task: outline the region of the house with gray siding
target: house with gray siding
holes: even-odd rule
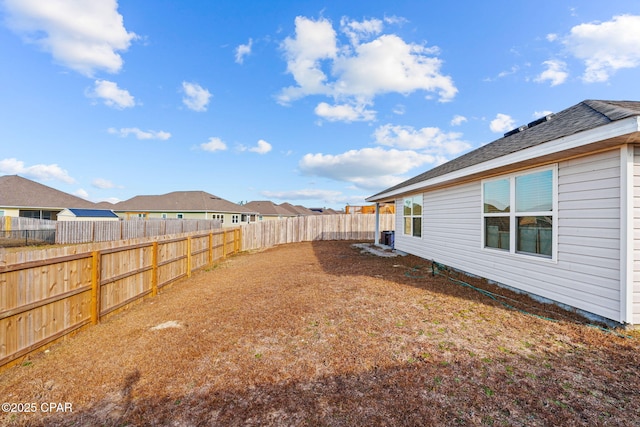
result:
[[[372,196],[366,200],[378,204],[391,202],[396,204],[395,248],[585,312],[628,325],[640,325],[640,102],[587,100],[555,114],[549,115],[505,134],[499,139]]]

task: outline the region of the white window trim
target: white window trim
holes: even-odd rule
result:
[[[406,197],[402,199],[402,207],[401,205],[402,213],[402,232],[403,236],[404,236],[416,239],[422,239],[423,232],[424,230],[423,226],[424,220],[424,193],[416,194]],[[414,199],[412,198],[420,196],[422,199],[420,206],[421,206],[421,215],[413,215],[407,216],[404,213],[404,208],[405,200],[410,199]],[[415,236],[413,228],[413,219],[411,222],[411,233],[409,234],[405,233],[404,220],[408,217],[412,218],[417,217],[421,217],[421,223],[420,236]]]
[[[494,254],[523,259],[530,261],[538,261],[550,263],[557,263],[558,243],[558,164],[530,169],[510,174],[498,176],[487,179],[481,181],[480,226],[481,234],[480,250]],[[522,214],[517,212],[515,206],[515,178],[517,177],[547,170],[552,170],[552,211],[538,212],[526,212],[527,216],[552,216],[552,252],[551,257],[516,251],[516,218]],[[509,179],[510,183],[510,212],[505,214],[488,214],[484,212],[484,183],[493,181],[502,180]],[[487,247],[485,245],[485,217],[503,217],[508,216],[510,221],[509,250]]]

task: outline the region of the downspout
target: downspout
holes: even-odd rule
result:
[[[377,201],[375,204],[375,225],[374,244],[377,246],[381,245],[380,244],[380,221],[379,208],[379,204]]]

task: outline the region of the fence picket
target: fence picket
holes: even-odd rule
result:
[[[57,224],[61,237],[70,242],[87,240],[80,232],[90,233],[96,240],[132,235],[141,231],[155,235],[151,237],[90,243],[35,250],[3,253],[0,263],[0,369],[11,365],[21,358],[80,328],[97,323],[106,315],[114,312],[147,295],[153,296],[164,286],[190,274],[199,268],[237,252],[266,248],[281,244],[318,240],[373,240],[376,220],[374,215],[324,215],[292,218],[247,224],[237,228],[208,229],[214,221],[197,221],[186,225],[193,232],[159,236],[153,234],[185,226],[181,221],[123,221],[107,224],[61,222]],[[380,215],[380,230],[393,230],[393,215]],[[17,221],[15,226],[32,225],[36,224],[28,221]],[[10,222],[0,219],[0,225]]]

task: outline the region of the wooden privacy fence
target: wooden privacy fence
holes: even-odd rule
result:
[[[241,229],[235,228],[135,240],[73,246],[36,251],[9,253],[3,253],[0,262],[0,367],[10,364],[25,355],[89,324],[96,324],[103,317],[147,295],[155,295],[160,288],[183,277],[188,277],[191,272],[233,253],[239,252],[241,248]]]
[[[201,231],[216,230],[223,226],[219,220],[173,219],[138,219],[115,221],[56,221],[17,217],[0,217],[0,231],[13,231],[55,230],[55,244],[72,244],[113,241]]]
[[[252,250],[266,248],[281,244],[320,240],[374,240],[376,216],[371,214],[350,215],[345,214],[325,215],[303,216],[276,220],[269,220],[243,225],[242,230],[242,250]],[[379,216],[380,225],[379,231],[395,230],[394,214],[385,214]]]
[[[56,244],[70,244],[109,241],[139,238],[218,229],[222,227],[220,221],[214,220],[187,220],[136,219],[132,220],[112,221],[58,221],[56,225]]]
[[[319,240],[373,240],[375,229],[375,215],[321,215],[252,223],[236,228],[221,229],[135,239],[77,245],[19,252],[0,251],[0,368],[16,363],[25,355],[85,326],[97,323],[106,316],[145,296],[153,296],[164,286],[183,277],[187,277],[194,271],[236,252],[272,247],[279,244]],[[394,229],[394,215],[380,215],[380,231]]]

